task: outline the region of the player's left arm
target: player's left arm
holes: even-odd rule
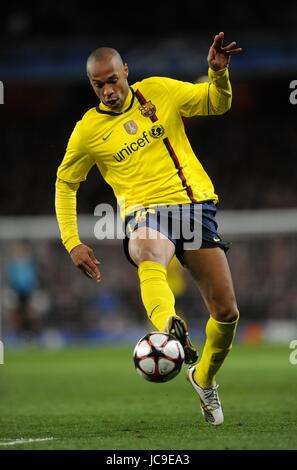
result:
[[[230,109],[232,100],[232,90],[229,78],[229,72],[228,67],[231,55],[241,52],[241,48],[237,48],[235,41],[223,47],[224,34],[225,33],[221,32],[216,35],[208,53],[207,59],[209,67],[208,71],[209,81],[194,83],[187,82],[161,77],[157,78],[159,85],[166,88],[170,101],[182,117],[188,117],[205,115],[222,114]]]
[[[236,42],[234,41],[223,47],[224,34],[222,31],[214,37],[214,41],[209,50],[207,58],[209,69],[208,73],[210,82],[208,93],[208,114],[222,114],[230,109],[232,100],[232,90],[229,75],[228,66],[230,62],[231,55],[239,54],[242,50],[242,48],[236,47]]]

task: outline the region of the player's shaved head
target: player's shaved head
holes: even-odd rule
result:
[[[121,109],[129,92],[128,75],[128,67],[126,63],[124,64],[119,52],[115,49],[107,47],[101,47],[94,50],[87,59],[87,73],[90,83],[101,102],[114,111],[117,111]]]
[[[87,60],[87,72],[88,76],[91,68],[93,64],[98,62],[102,62],[111,61],[114,63],[117,63],[118,66],[123,67],[123,62],[122,58],[117,50],[113,48],[107,47],[101,47],[96,49],[89,55],[89,56]]]

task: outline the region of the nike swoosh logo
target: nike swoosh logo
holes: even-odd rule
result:
[[[108,135],[102,138],[103,140],[104,141],[105,141],[109,138],[113,131],[111,131]]]
[[[215,236],[213,237],[213,241],[218,242],[220,241],[220,238]]]
[[[154,307],[149,316],[150,319],[154,311],[157,307],[159,307],[160,304],[159,304],[155,307]]]

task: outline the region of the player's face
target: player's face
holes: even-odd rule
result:
[[[127,64],[123,65],[117,58],[108,58],[99,62],[92,62],[88,69],[88,74],[90,82],[96,94],[102,103],[112,110],[120,110],[123,106],[129,91],[129,85],[127,80],[128,74],[128,68]]]

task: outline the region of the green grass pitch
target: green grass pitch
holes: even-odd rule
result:
[[[280,346],[264,345],[251,346],[235,345],[223,368],[218,375],[220,397],[224,408],[225,422],[222,426],[215,428],[204,422],[200,413],[197,396],[185,378],[186,368],[171,382],[160,384],[149,383],[136,374],[132,360],[133,347],[87,347],[58,350],[32,349],[5,352],[5,364],[0,366],[0,449],[145,449],[149,450],[230,449],[297,449],[297,365],[290,364],[289,357],[291,351],[287,345]],[[26,441],[30,439],[50,439],[42,441]],[[20,444],[15,442],[19,439],[25,439]]]

